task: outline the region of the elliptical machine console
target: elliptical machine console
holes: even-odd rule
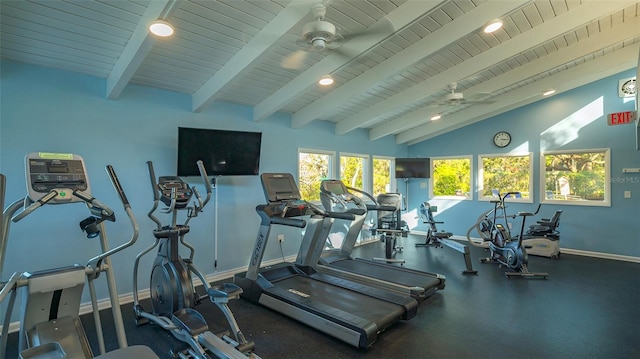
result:
[[[191,187],[177,176],[160,176],[157,181],[152,162],[147,161],[154,197],[154,204],[147,216],[157,225],[153,232],[156,241],[137,255],[134,264],[134,309],[138,326],[151,321],[168,331],[175,337],[189,346],[184,350],[170,352],[173,358],[186,358],[209,359],[213,355],[220,358],[259,358],[253,351],[254,343],[246,340],[227,304],[230,299],[237,299],[243,290],[234,284],[228,283],[212,287],[204,276],[193,264],[195,249],[185,241],[184,236],[190,231],[189,222],[199,214],[210,200],[212,195],[210,183],[202,161],[196,162],[208,195],[203,201],[196,187]],[[145,311],[138,298],[138,271],[140,259],[155,248],[159,249],[152,267],[150,282],[150,293],[152,312]],[[216,335],[211,332],[204,316],[194,308],[206,297],[223,312],[233,336],[225,334]],[[168,207],[160,211],[171,215],[171,224],[164,225],[155,214],[160,201]],[[193,284],[192,273],[201,281],[206,293],[201,295],[196,290]],[[186,247],[190,253],[188,258],[182,258],[179,253],[180,245]],[[186,221],[182,224],[177,223],[179,211],[186,211]],[[193,204],[189,205],[194,196]]]
[[[158,180],[157,187],[161,195],[161,200],[166,206],[170,206],[175,196],[175,203],[174,205],[176,209],[182,209],[187,206],[192,197],[193,193],[189,185],[180,178],[176,176],[161,176]]]

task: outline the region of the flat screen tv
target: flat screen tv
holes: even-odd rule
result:
[[[395,178],[430,178],[430,158],[395,158]]]
[[[196,162],[201,159],[209,176],[227,176],[258,175],[259,169],[262,132],[250,132],[179,127],[178,132],[178,151],[177,176],[200,176]]]

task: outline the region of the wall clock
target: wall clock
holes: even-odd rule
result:
[[[494,144],[498,147],[503,148],[509,145],[511,141],[511,136],[508,132],[504,131],[500,131],[494,135],[493,140]]]

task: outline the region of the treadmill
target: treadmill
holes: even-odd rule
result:
[[[252,302],[266,306],[358,348],[369,348],[376,340],[378,335],[398,321],[411,319],[416,315],[418,302],[412,298],[317,272],[313,266],[307,265],[310,257],[322,252],[326,238],[335,218],[354,219],[353,214],[326,212],[310,203],[300,199],[299,191],[292,175],[288,173],[265,173],[260,176],[268,203],[255,207],[262,220],[247,272],[234,275],[234,282],[243,289],[242,297]],[[280,225],[304,228],[304,235],[295,264],[286,262],[265,268],[260,268],[272,225]]]
[[[411,269],[374,261],[351,257],[356,241],[369,211],[393,211],[397,209],[380,206],[370,194],[357,189],[345,186],[341,180],[322,180],[320,197],[326,211],[337,211],[354,214],[355,220],[351,221],[342,242],[339,248],[325,249],[317,259],[318,271],[376,287],[382,288],[402,294],[411,296],[419,301],[423,300],[434,294],[436,291],[444,289],[446,279],[445,275]],[[361,198],[350,191],[359,193],[375,204],[368,204]],[[358,208],[362,212],[357,212]]]

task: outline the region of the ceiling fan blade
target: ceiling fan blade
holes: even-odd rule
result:
[[[467,100],[467,103],[474,104],[489,104],[494,103],[497,101],[493,99],[487,99],[485,100]]]
[[[301,69],[307,56],[308,52],[303,50],[298,50],[293,53],[285,58],[282,63],[282,67],[286,69],[297,70]]]

